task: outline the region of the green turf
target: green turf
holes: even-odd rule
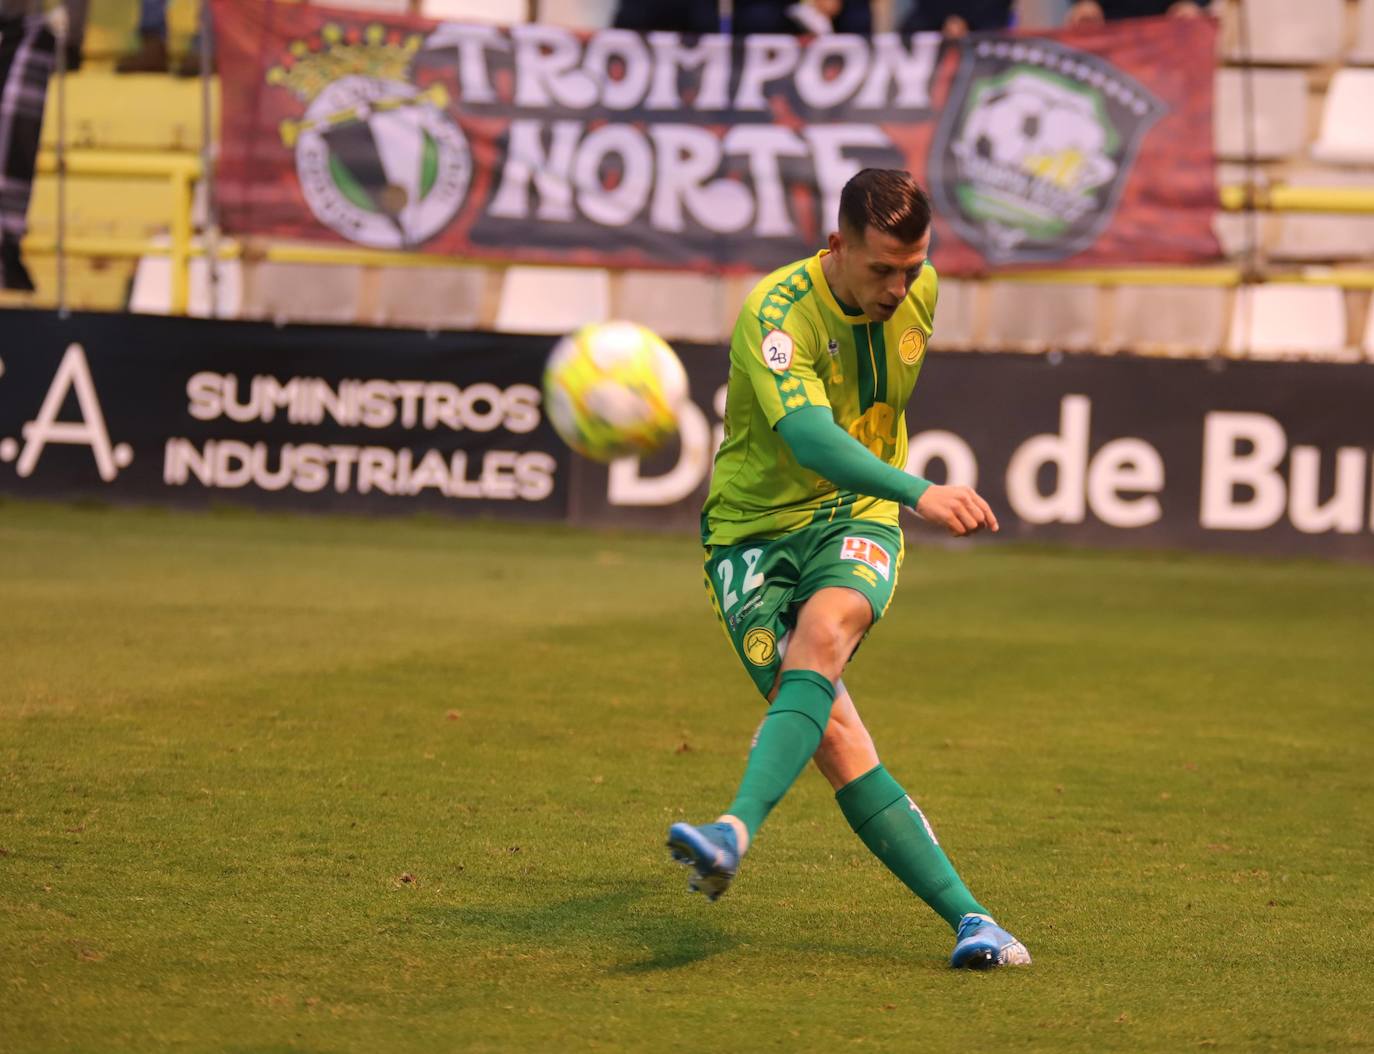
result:
[[[846,828],[820,776],[809,771],[767,825],[734,890],[716,906],[688,896],[660,845],[671,820],[708,818],[731,797],[760,709],[709,613],[691,540],[485,525],[77,510],[5,502],[0,522],[0,1051],[445,1051],[652,1050],[1313,1050],[1374,1048],[1374,659],[1374,567],[1022,550],[911,550],[893,608],[846,678],[891,770],[919,798],[974,892],[1027,942],[1034,967],[985,975],[949,972],[949,931],[871,859]]]

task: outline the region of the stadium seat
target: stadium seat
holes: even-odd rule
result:
[[[129,298],[128,310],[136,313],[171,314],[171,262],[168,256],[146,256],[139,259],[135,271]],[[232,319],[240,316],[243,303],[243,275],[241,262],[237,260],[221,260],[216,277],[215,301],[219,305],[215,317]],[[188,314],[195,317],[210,317],[210,278],[206,259],[199,258],[190,260],[189,279]],[[167,238],[152,239],[166,244]]]
[[[1095,287],[1050,283],[997,282],[990,285],[990,300],[985,320],[987,331],[983,345],[989,350],[1003,349],[1030,352],[1050,350],[1085,351],[1095,349],[1097,342],[1098,291]]]
[[[1108,351],[1129,350],[1149,354],[1169,356],[1204,356],[1214,354],[1223,346],[1227,327],[1227,289],[1216,287],[1121,286],[1117,288],[1105,346]]]
[[[1353,164],[1374,164],[1374,136],[1370,132],[1374,119],[1374,69],[1345,69],[1335,72],[1326,95],[1317,142],[1312,146],[1312,156],[1320,161]]]
[[[1257,246],[1264,246],[1268,240],[1266,236],[1273,217],[1268,215],[1250,212],[1216,212],[1212,218],[1212,227],[1224,254],[1230,259],[1235,260],[1248,254]]]
[[[722,340],[721,309],[722,287],[718,280],[699,274],[643,271],[630,271],[622,274],[615,290],[613,316],[644,324],[666,339],[712,342]]]
[[[424,17],[441,20],[510,25],[527,22],[529,15],[529,0],[421,0],[420,12]]]
[[[371,12],[390,14],[402,14],[410,9],[410,0],[329,0],[329,6],[352,9],[359,9]]]
[[[1356,18],[1356,28],[1354,45],[1346,61],[1353,64],[1374,64],[1374,0],[1359,0]]]
[[[1345,34],[1345,0],[1306,0],[1298,6],[1287,0],[1241,0],[1238,4],[1228,6],[1226,56],[1230,61],[1297,65],[1318,64],[1334,61],[1339,57]]]
[[[610,26],[615,14],[616,0],[536,0],[538,22],[578,29],[596,29]]]
[[[566,334],[586,323],[602,321],[610,317],[610,284],[608,271],[592,268],[511,266],[505,273],[494,327],[501,331],[548,334]]]
[[[68,148],[152,151],[199,151],[202,140],[201,86],[198,80],[160,76],[127,76],[106,70],[84,69],[66,78],[66,135]],[[44,114],[42,145],[52,148],[58,139],[58,111],[54,96],[50,96]],[[219,79],[211,79],[212,127],[218,128]]]
[[[1374,216],[1290,213],[1285,213],[1274,217],[1277,227],[1273,246],[1269,253],[1273,259],[1303,261],[1361,260],[1374,259]]]
[[[247,280],[243,314],[245,318],[266,319],[278,322],[351,323],[356,321],[362,286],[362,269],[355,267],[311,264],[289,264],[264,262],[252,268]]]
[[[942,278],[939,283],[934,329],[931,344],[937,350],[951,351],[958,350],[969,350],[975,346],[976,304],[979,288],[979,284]]]
[[[1218,155],[1225,158],[1281,159],[1302,151],[1306,144],[1308,129],[1307,79],[1305,73],[1295,70],[1256,70],[1222,69],[1216,73],[1213,129],[1215,149]],[[1247,143],[1246,126],[1246,109],[1252,110],[1250,126],[1252,133]],[[1251,89],[1251,105],[1247,106],[1244,78],[1249,78]]]
[[[746,272],[745,273],[728,275],[722,280],[719,320],[722,334],[728,339],[732,334],[743,305],[757,284],[766,276],[762,273]]]
[[[386,268],[364,277],[364,285],[372,280],[373,308],[360,313],[363,321],[378,325],[386,325],[429,330],[481,328],[489,285],[495,293],[495,284],[499,279],[495,272],[481,267],[457,268]]]
[[[1236,357],[1339,360],[1348,358],[1345,302],[1342,290],[1336,287],[1276,284],[1244,286],[1237,291],[1227,344],[1228,353]]]

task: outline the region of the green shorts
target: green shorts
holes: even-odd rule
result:
[[[904,553],[902,534],[897,527],[872,521],[850,520],[811,525],[772,540],[760,539],[729,546],[707,546],[704,567],[707,591],[714,609],[739,659],[765,699],[772,690],[781,662],[787,634],[794,627],[800,605],[822,588],[840,586],[856,589],[869,600],[876,624],[890,603]]]

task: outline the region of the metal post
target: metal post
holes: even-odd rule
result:
[[[66,318],[69,312],[67,298],[66,237],[66,185],[67,179],[66,142],[65,82],[67,71],[66,47],[69,28],[69,16],[65,7],[59,7],[50,15],[49,24],[55,36],[57,81],[56,90],[57,126],[56,161],[57,195],[56,255],[57,273],[57,305],[59,317]]]
[[[199,39],[202,125],[201,174],[205,205],[205,222],[202,239],[207,269],[209,300],[209,317],[218,318],[219,258],[219,234],[215,185],[215,164],[216,160],[215,137],[211,126],[212,116],[212,97],[211,70],[213,61],[212,24],[209,0],[202,0],[200,12],[200,35]]]

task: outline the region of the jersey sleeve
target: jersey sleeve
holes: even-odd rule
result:
[[[824,385],[817,372],[817,360],[824,347],[811,321],[796,312],[793,318],[774,324],[762,313],[742,319],[732,343],[733,365],[746,373],[769,425],[774,428],[788,414],[809,406],[830,407]]]

